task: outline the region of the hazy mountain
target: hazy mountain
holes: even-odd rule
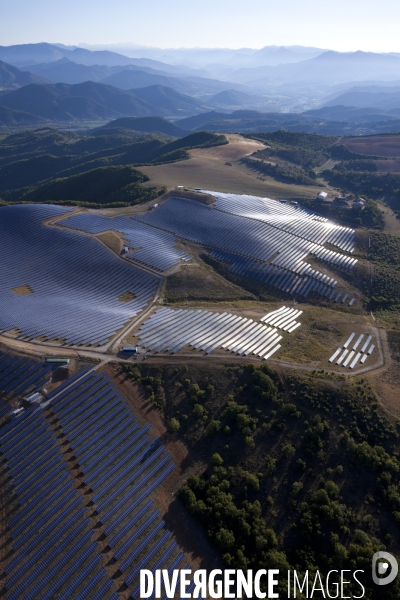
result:
[[[266,104],[265,98],[255,95],[253,95],[230,89],[232,90],[225,90],[208,98],[207,104],[220,108],[229,109],[247,107],[260,107]]]
[[[400,86],[388,87],[369,86],[367,87],[355,87],[339,95],[324,104],[328,106],[342,105],[347,106],[377,108],[384,110],[399,109],[400,107]]]
[[[397,109],[385,111],[377,108],[348,106],[340,105],[334,105],[332,106],[326,106],[320,109],[306,111],[303,115],[308,115],[322,119],[327,119],[337,121],[345,121],[351,123],[365,123],[381,121],[388,121],[389,119],[398,120],[400,116],[400,107]]]
[[[126,90],[140,88],[157,85],[167,86],[181,92],[189,92],[193,86],[183,80],[173,77],[146,72],[138,69],[139,70],[124,70],[106,77],[102,81],[102,83],[120,88]]]
[[[335,120],[324,114],[325,109],[314,111],[309,111],[305,113],[277,113],[239,110],[228,114],[213,112],[205,113],[180,120],[176,123],[181,127],[193,130],[202,130],[218,132],[239,132],[246,133],[278,131],[282,129],[297,132],[315,133],[331,135],[362,135],[391,132],[400,129],[400,117],[393,119],[393,115],[389,118],[382,120],[363,122],[361,118],[357,121]]]
[[[368,53],[359,51],[351,53],[340,53],[332,51],[328,51],[314,58],[302,61],[295,64],[289,64],[272,67],[266,66],[255,68],[239,69],[234,74],[236,80],[247,83],[268,85],[272,83],[276,85],[288,83],[292,85],[332,85],[353,81],[377,79],[381,81],[398,79],[400,71],[400,58],[387,54]]]
[[[65,51],[58,47],[47,43],[41,43],[37,44],[27,44],[8,46],[0,46],[0,59],[16,66],[22,66],[30,64],[51,62],[59,60],[65,56]]]
[[[44,78],[31,73],[23,71],[7,63],[0,61],[0,89],[14,89],[31,84],[38,83],[48,83],[48,80]]]
[[[186,118],[177,121],[177,125],[187,130],[200,129],[204,125],[213,121],[220,118],[227,118],[227,115],[225,113],[221,113],[214,111],[210,111]]]
[[[132,90],[134,95],[158,110],[160,114],[168,114],[172,116],[188,114],[194,114],[205,108],[204,104],[188,95],[182,94],[168,87],[160,85],[151,86]]]
[[[40,117],[24,112],[15,110],[4,106],[0,106],[0,127],[14,127],[27,126],[38,125],[46,121]]]
[[[29,85],[0,97],[0,106],[6,106],[13,109],[31,113],[40,117],[57,121],[94,120],[103,119],[114,119],[123,115],[136,116],[149,115],[153,113],[152,107],[142,100],[129,93],[110,86],[91,82],[74,85],[62,84],[40,85]]]
[[[204,68],[208,70],[215,65],[222,65],[234,67],[245,66],[275,65],[290,62],[296,62],[319,55],[325,51],[319,48],[296,46],[267,46],[259,50],[250,48],[231,49],[227,48],[177,48],[165,49],[139,46],[137,45],[115,44],[113,45],[89,46],[84,47],[94,50],[105,49],[121,53],[130,57],[145,57],[168,63]]]
[[[102,80],[115,72],[115,69],[122,70],[126,68],[125,66],[117,67],[111,67],[103,65],[96,65],[88,66],[70,61],[69,59],[64,57],[63,59],[48,63],[32,65],[23,69],[41,76],[55,83],[67,83],[71,84],[82,83],[88,81],[98,82]]]
[[[91,135],[104,135],[107,131],[126,130],[126,129],[145,133],[162,133],[169,136],[180,138],[188,135],[189,131],[190,130],[181,128],[165,118],[159,117],[145,117],[141,118],[122,118],[111,122],[101,127],[90,131]]]

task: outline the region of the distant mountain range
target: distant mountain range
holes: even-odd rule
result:
[[[371,86],[363,86],[361,87],[355,87],[335,97],[326,103],[325,106],[330,106],[341,105],[346,106],[376,108],[388,111],[395,109],[400,109],[400,86],[387,87]]]
[[[161,116],[174,119],[198,117],[201,127],[235,129],[239,120],[243,129],[278,126],[289,127],[303,123],[308,127],[318,116],[331,123],[325,127],[331,130],[334,120],[338,130],[359,130],[360,124],[381,122],[382,127],[395,127],[400,106],[400,54],[383,54],[364,52],[341,53],[314,48],[269,46],[258,50],[203,49],[171,50],[127,48],[133,55],[129,56],[107,49],[93,49],[41,43],[0,47],[0,127],[30,126],[43,123],[79,123],[114,120],[125,117]],[[326,125],[315,123],[319,130]],[[204,122],[204,114],[210,116]]]
[[[0,89],[14,89],[31,84],[38,83],[36,84],[44,83],[48,83],[48,80],[43,77],[27,72],[22,71],[15,67],[0,60]]]
[[[331,86],[351,81],[361,81],[377,79],[381,81],[388,81],[400,78],[400,57],[395,55],[360,52],[342,53],[327,51],[315,57],[292,64],[286,64],[272,67],[266,66],[240,69],[231,74],[234,80],[243,83],[262,86],[274,84],[309,85],[325,84]]]
[[[5,107],[13,111],[19,111],[22,126],[34,116],[44,120],[59,122],[108,120],[116,119],[122,116],[141,116],[160,115],[173,116],[195,114],[204,109],[204,105],[195,99],[163,86],[153,86],[132,91],[126,91],[110,86],[89,81],[77,85],[59,84],[28,85],[0,96],[0,108]],[[18,121],[18,114],[13,117]]]

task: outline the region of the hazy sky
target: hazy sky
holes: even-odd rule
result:
[[[398,33],[400,18],[400,2],[392,0],[336,0],[332,3],[319,0],[203,0],[195,2],[191,0],[0,0],[0,45],[45,41],[69,44],[132,43],[163,47],[245,47],[260,48],[266,45],[291,45],[298,44],[341,50],[400,51],[400,41]]]

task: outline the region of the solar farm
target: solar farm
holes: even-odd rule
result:
[[[341,375],[359,373],[375,367],[382,352],[376,329],[362,310],[362,295],[351,282],[357,266],[355,230],[334,223],[297,204],[250,196],[198,191],[195,197],[170,196],[155,206],[132,211],[106,212],[51,205],[16,205],[1,207],[0,236],[0,450],[0,476],[2,480],[2,558],[3,596],[7,599],[139,600],[139,570],[192,568],[195,563],[163,511],[172,500],[159,500],[170,484],[184,469],[169,445],[171,432],[166,425],[166,437],[127,391],[117,374],[144,364],[215,361],[223,365],[270,361],[283,367],[313,369],[316,364],[299,359],[301,348],[318,337],[326,339],[318,363]],[[216,301],[168,301],[165,289],[168,278],[188,271],[194,276],[200,271],[215,284],[224,277],[224,289],[245,290],[247,294],[229,302],[221,294]],[[63,352],[80,366],[57,379],[57,365]],[[267,293],[267,301],[253,294],[250,283]],[[111,231],[120,244],[106,246],[105,238]],[[214,198],[213,204],[203,203],[203,192]]]
[[[105,248],[88,237],[69,230],[43,225],[43,220],[69,213],[68,209],[55,206],[39,205],[20,205],[2,208],[0,247],[2,259],[0,282],[0,332],[17,331],[17,338],[24,340],[42,338],[65,345],[82,345],[103,346],[134,317],[148,305],[155,295],[159,285],[157,276],[142,270],[119,259]],[[30,293],[18,295],[18,291],[23,286],[27,287]],[[119,301],[128,292],[133,298],[126,302]]]
[[[336,273],[351,272],[358,260],[351,256],[354,250],[354,230],[334,224],[310,210],[266,198],[210,192],[216,200],[212,206],[193,200],[173,196],[155,209],[140,214],[112,217],[79,211],[71,214],[72,209],[49,205],[19,205],[5,207],[2,211],[0,249],[3,259],[0,277],[0,332],[23,341],[74,347],[89,347],[103,351],[156,301],[165,276],[172,270],[192,262],[192,255],[179,248],[179,241],[197,244],[204,248],[210,257],[226,265],[229,273],[256,280],[258,284],[288,294],[292,299],[304,302],[310,297],[353,306],[356,298],[339,283]],[[125,247],[123,255],[109,251],[95,236],[109,231],[119,232]],[[311,257],[315,263],[308,262],[307,257]],[[248,341],[243,334],[243,345]]]
[[[109,377],[103,373],[97,374],[88,366],[46,395],[45,399],[5,422],[4,417],[11,407],[0,401],[0,419],[4,420],[0,429],[1,471],[3,495],[3,520],[6,526],[2,551],[3,583],[7,599],[98,599],[139,598],[139,572],[141,568],[171,570],[185,566],[185,557],[151,500],[151,494],[171,473],[175,467],[159,438],[152,439],[149,425],[141,426]],[[3,354],[0,358],[0,372],[5,373],[11,360]],[[31,380],[27,372],[25,383],[19,385],[22,390],[28,388]]]

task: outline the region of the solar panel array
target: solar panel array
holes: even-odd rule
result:
[[[7,559],[3,565],[6,597],[15,600],[90,598],[119,599],[113,581],[121,578],[134,598],[138,587],[138,568],[177,568],[184,558],[149,497],[151,493],[173,470],[174,466],[160,441],[152,441],[148,434],[150,426],[140,427],[110,378],[104,374],[85,369],[55,389],[40,406],[35,405],[13,421],[0,426],[0,471],[3,479],[7,508],[6,522],[9,532]],[[101,550],[105,546],[114,559],[114,564],[103,558]],[[71,470],[80,474],[73,478]]]
[[[331,265],[345,269],[351,269],[358,260],[349,256],[327,249],[323,245],[285,229],[279,228],[263,220],[237,214],[233,214],[187,199],[173,197],[156,211],[131,218],[172,233],[180,237],[209,247],[212,252],[216,250],[227,253],[227,257],[221,259],[232,263],[235,269],[264,280],[268,278],[271,285],[281,284],[292,293],[300,294],[311,291],[311,286],[318,293],[327,296],[331,294],[336,281],[314,269],[304,260],[310,254]],[[323,226],[329,230],[334,226],[329,223]],[[316,220],[310,219],[306,222],[313,226]],[[331,238],[327,237],[324,243]]]
[[[269,327],[252,319],[242,317],[228,313],[220,313],[201,310],[174,310],[167,308],[161,308],[152,314],[141,326],[136,336],[144,347],[152,351],[161,352],[165,351],[175,353],[188,345],[209,354],[217,348],[221,348],[245,356],[252,354],[267,359],[281,347],[279,343],[282,338],[275,328]]]
[[[287,293],[305,298],[312,292],[331,299],[335,293],[334,289],[337,284],[336,280],[320,273],[308,266],[298,272],[293,272],[283,268],[278,267],[271,263],[267,264],[261,261],[249,259],[221,251],[215,250],[210,252],[210,256],[230,264],[229,271],[235,274],[246,276],[277,288]]]
[[[110,218],[93,214],[88,214],[82,213],[70,217],[59,223],[65,226],[71,228],[88,232],[93,234],[97,234],[108,230],[112,230],[120,232],[124,234],[125,243],[131,250],[127,257],[134,259],[160,271],[164,271],[177,264],[182,260],[187,261],[191,259],[191,256],[175,248],[176,238],[169,233],[156,230],[144,224],[126,217]]]
[[[102,345],[150,302],[160,282],[156,276],[121,260],[91,238],[64,228],[43,225],[43,220],[68,213],[65,208],[48,205],[16,205],[3,207],[1,211],[0,234],[0,332],[19,329],[21,338],[27,340],[43,336],[50,340],[56,339],[72,345]],[[22,296],[11,291],[22,286],[29,286],[33,292]],[[127,292],[132,292],[135,297],[126,303],[118,300]]]
[[[354,342],[356,334],[353,332],[342,346],[337,349],[329,359],[329,362],[333,363],[334,362],[338,365],[352,369],[360,362],[360,364],[364,364],[369,356],[374,352],[375,344],[371,343],[373,336],[369,334],[360,334]]]
[[[0,352],[0,392],[7,394],[12,393],[17,394],[21,394],[33,387],[43,380],[52,368],[51,365],[39,364],[35,361],[8,355]],[[4,414],[11,411],[9,405],[6,410],[4,407]],[[2,410],[0,405],[0,419],[2,415]]]
[[[277,328],[282,329],[291,333],[302,324],[296,320],[304,311],[284,306],[281,308],[271,312],[260,319],[264,323],[272,325]]]
[[[218,198],[214,206],[219,210],[266,222],[277,228],[302,238],[321,244],[329,243],[351,253],[354,251],[354,236],[355,232],[353,229],[332,224],[324,217],[306,208],[277,201],[269,198],[264,198],[248,195],[240,195],[208,191],[203,192]]]

